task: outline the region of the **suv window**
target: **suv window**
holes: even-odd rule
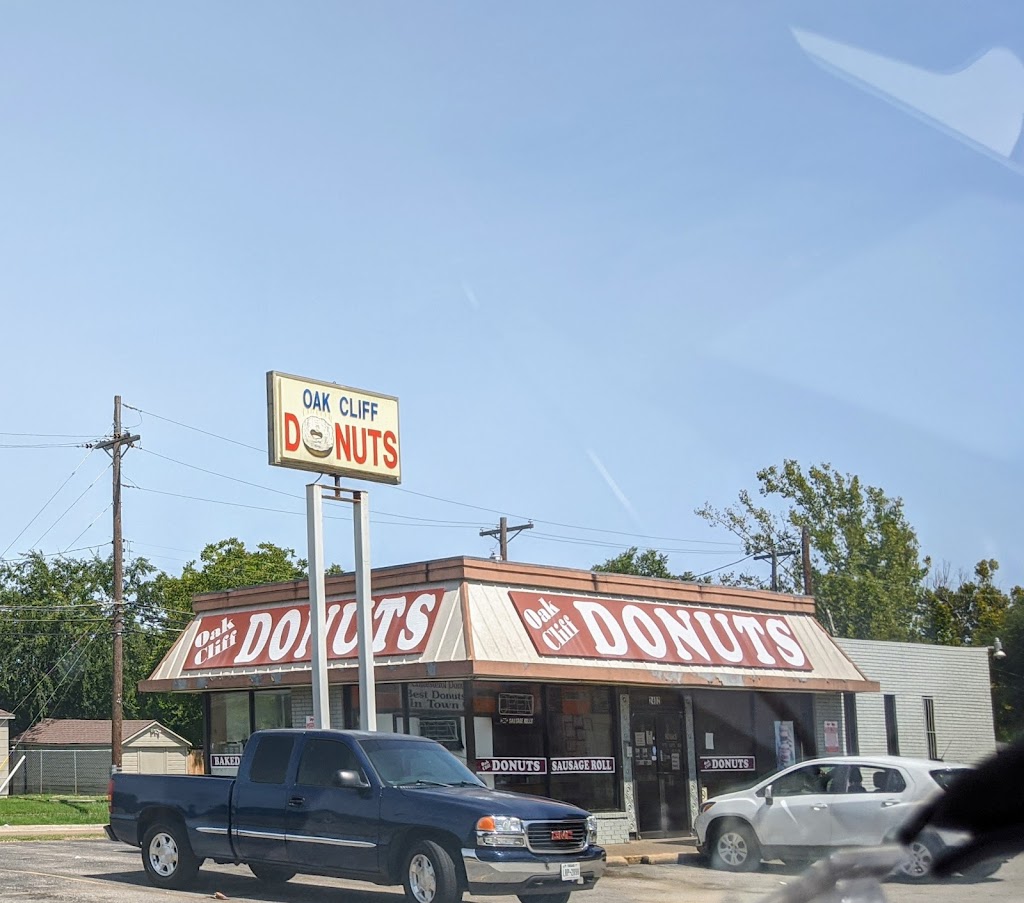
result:
[[[823,765],[810,765],[802,767],[781,776],[772,783],[772,792],[774,796],[789,796],[825,793],[830,779],[836,769],[836,765],[827,764]]]
[[[889,793],[899,793],[906,789],[906,782],[898,769],[871,765],[848,765],[836,770],[828,785],[828,792],[832,794],[851,794],[876,792]]]
[[[343,742],[329,739],[312,739],[306,743],[300,761],[297,779],[297,783],[311,786],[334,787],[334,777],[339,770],[350,770],[363,774],[361,765],[354,751]]]
[[[969,773],[969,769],[960,768],[958,769],[950,768],[932,770],[930,774],[933,780],[944,790],[948,790],[953,781],[965,774]]]
[[[250,771],[250,780],[255,783],[279,784],[284,783],[289,762],[295,742],[296,737],[285,735],[270,735],[259,739]]]

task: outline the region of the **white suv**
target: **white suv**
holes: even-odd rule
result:
[[[807,760],[763,778],[749,788],[717,796],[702,804],[695,826],[699,852],[709,857],[713,868],[744,872],[758,868],[762,858],[793,862],[814,859],[840,847],[876,845],[893,840],[896,829],[918,805],[947,787],[956,775],[972,766],[898,757],[849,756]],[[923,878],[929,873],[933,858],[949,845],[963,840],[966,835],[932,830],[914,841],[900,872],[908,878]],[[995,859],[972,868],[971,878],[992,874],[1002,863]]]

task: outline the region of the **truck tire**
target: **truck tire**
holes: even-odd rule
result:
[[[403,884],[408,903],[458,903],[463,894],[459,887],[455,866],[451,856],[445,848],[432,840],[420,840],[410,848],[406,858],[403,873]]]
[[[561,892],[557,893],[552,893],[528,895],[518,895],[519,903],[568,903],[570,892]]]
[[[195,881],[201,861],[192,852],[184,827],[180,825],[158,823],[149,828],[144,835],[141,848],[143,864],[148,879],[152,885],[162,888],[179,889],[187,887]]]
[[[757,871],[760,865],[761,853],[759,845],[752,829],[740,820],[729,820],[716,829],[710,852],[710,863],[713,869],[737,872]]]
[[[248,863],[249,868],[257,879],[266,884],[282,884],[290,880],[297,874],[296,870],[281,866],[259,863]]]

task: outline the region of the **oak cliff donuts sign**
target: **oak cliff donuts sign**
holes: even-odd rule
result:
[[[401,460],[399,436],[399,411],[397,398],[367,391],[271,371],[267,375],[268,437],[269,464],[393,484],[401,483]]]
[[[311,661],[311,637],[309,604],[203,617],[199,620],[191,648],[183,666],[185,670],[229,668],[307,662]],[[375,596],[372,601],[373,652],[376,657],[420,654],[425,648],[440,607],[443,590],[429,590],[398,595]],[[332,660],[354,658],[357,654],[357,602],[351,600],[328,603],[326,614],[327,657]]]
[[[767,668],[785,670],[811,670],[811,664],[785,617],[756,613],[614,599],[542,594],[509,590],[509,596],[539,655],[657,662],[670,664]]]

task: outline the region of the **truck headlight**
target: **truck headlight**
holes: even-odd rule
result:
[[[596,817],[590,814],[586,819],[586,823],[587,844],[596,844],[598,836],[598,823]]]
[[[481,846],[504,847],[526,847],[526,836],[521,819],[513,816],[496,816],[481,817],[476,824],[477,844]]]

